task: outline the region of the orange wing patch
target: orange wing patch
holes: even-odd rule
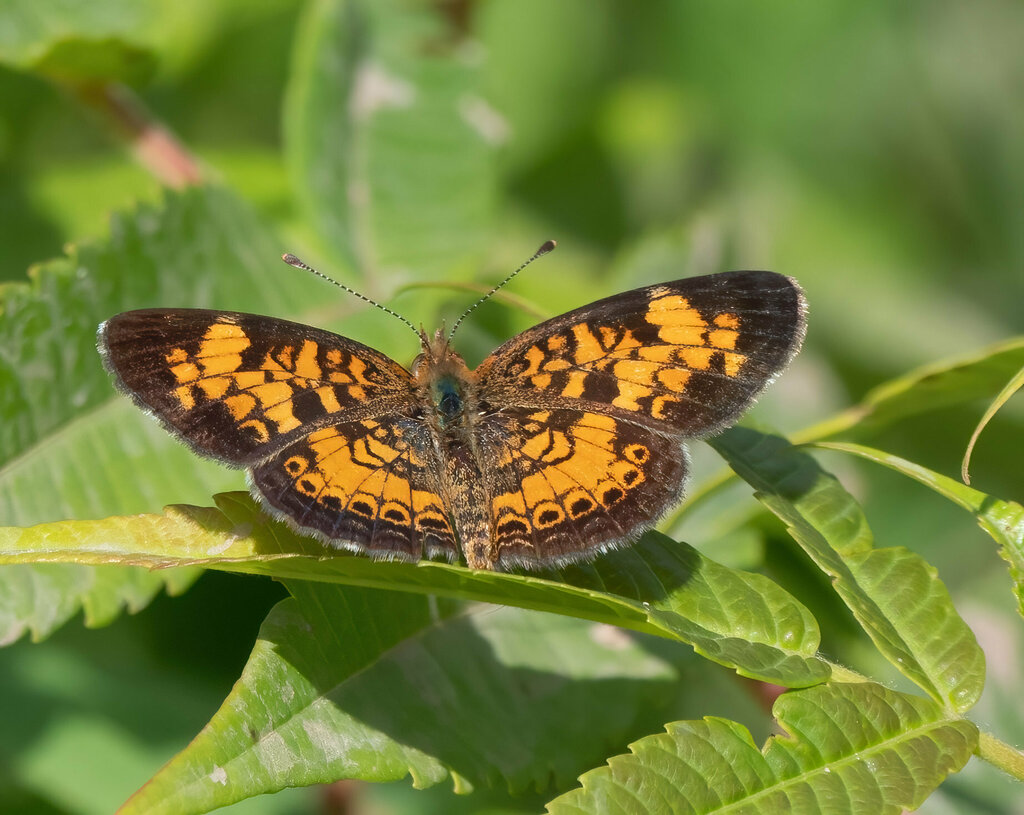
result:
[[[550,410],[509,417],[521,430],[507,437],[508,444],[497,464],[497,483],[510,483],[513,488],[494,491],[490,508],[493,544],[498,559],[529,562],[621,540],[635,533],[644,522],[653,523],[660,511],[644,519],[638,496],[654,497],[655,502],[677,494],[684,468],[679,450],[659,456],[654,448],[658,438],[647,431],[603,414],[565,410]],[[650,484],[652,478],[663,475],[666,465],[677,467],[674,483]]]
[[[256,437],[263,438],[290,433],[304,424],[297,414],[295,399],[301,392],[323,414],[338,413],[344,405],[366,401],[366,386],[373,385],[365,377],[366,364],[359,359],[334,349],[324,354],[325,364],[320,364],[320,346],[311,340],[269,348],[259,355],[254,367],[244,364],[242,354],[252,348],[253,342],[241,327],[226,316],[209,326],[195,352],[191,353],[184,347],[174,347],[164,355],[177,384],[174,392],[183,410],[192,410],[200,403],[212,400],[223,400],[232,418],[242,427],[249,428]]]
[[[646,321],[658,327],[657,338],[666,345],[678,347],[673,361],[682,362],[686,367],[697,370],[707,370],[716,351],[723,355],[726,376],[736,377],[746,361],[746,356],[734,352],[740,327],[740,320],[737,314],[726,312],[717,314],[709,322],[697,309],[692,307],[687,298],[677,294],[658,295],[656,290],[644,317]]]
[[[370,419],[321,428],[253,470],[253,482],[266,502],[302,528],[358,551],[416,560],[425,553],[455,555],[455,533],[442,500],[433,462],[420,457],[407,435],[423,432],[392,422],[383,423]]]
[[[685,411],[696,374],[734,380],[742,375],[749,356],[736,350],[743,325],[741,315],[729,309],[710,314],[693,306],[689,299],[667,287],[655,287],[647,292],[642,309],[630,320],[605,322],[599,316],[559,327],[554,333],[540,334],[517,355],[519,367],[511,371],[516,381],[533,390],[560,399],[606,404],[625,412],[644,415],[660,421],[676,421],[680,412]]]
[[[248,465],[262,459],[306,433],[344,417],[346,421],[369,416],[400,415],[414,408],[414,392],[409,372],[384,355],[351,340],[309,327],[264,317],[228,312],[157,309],[123,313],[103,325],[99,339],[107,366],[117,374],[123,388],[198,451],[236,465]]]

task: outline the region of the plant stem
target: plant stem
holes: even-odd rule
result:
[[[1012,747],[1004,742],[985,732],[980,732],[979,741],[976,753],[979,757],[1011,776],[1024,782],[1024,753]]]
[[[837,413],[816,424],[790,434],[789,438],[792,444],[796,446],[819,441],[830,438],[856,425],[868,412],[863,405],[858,404]]]
[[[855,683],[872,682],[869,678],[853,670],[833,662],[829,662],[832,671],[830,681],[834,682],[851,683]]]
[[[112,128],[120,139],[128,144],[137,162],[163,183],[177,189],[202,183],[205,175],[199,162],[170,131],[148,111],[137,96],[128,87],[115,83],[70,86],[69,90],[85,105],[100,115]]]

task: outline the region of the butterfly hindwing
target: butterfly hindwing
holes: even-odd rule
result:
[[[119,385],[137,404],[155,414],[165,426],[198,452],[235,466],[249,466],[322,425],[339,420],[404,411],[412,400],[410,374],[384,355],[360,343],[312,327],[273,318],[229,312],[182,309],[154,309],[122,313],[105,322],[99,329],[99,347],[106,366],[116,377]]]
[[[481,455],[492,463],[483,473],[490,499],[493,559],[504,567],[514,564],[533,566],[573,560],[616,544],[628,542],[650,527],[679,499],[686,479],[687,457],[681,442],[643,426],[604,414],[565,409],[541,410],[506,408],[488,417],[481,431]]]
[[[787,277],[769,272],[733,272],[686,279],[639,289],[601,300],[547,321],[509,340],[484,361],[477,371],[486,400],[496,405],[563,406],[606,413],[689,437],[710,434],[732,423],[787,364],[803,340],[805,303],[798,285]]]
[[[298,529],[344,547],[382,557],[414,560],[426,555],[442,555],[451,560],[458,556],[458,546],[441,493],[438,467],[427,429],[419,422],[394,416],[333,424],[314,431],[291,444],[251,470],[251,484],[265,504]]]

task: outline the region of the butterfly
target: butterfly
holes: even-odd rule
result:
[[[247,471],[251,491],[270,513],[333,547],[390,559],[463,558],[472,569],[544,568],[586,559],[635,540],[681,500],[689,464],[685,440],[711,435],[731,425],[798,352],[805,333],[805,299],[796,281],[770,271],[740,271],[688,278],[616,294],[548,320],[508,340],[472,371],[451,346],[452,333],[418,331],[421,351],[409,369],[357,341],[313,327],[266,316],[212,310],[150,309],[120,313],[99,326],[97,346],[118,387],[197,453]]]

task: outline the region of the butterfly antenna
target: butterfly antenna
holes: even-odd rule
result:
[[[293,254],[287,253],[282,256],[282,260],[293,267],[307,271],[329,282],[373,306],[397,318],[408,326],[419,336],[419,332],[410,320],[400,314],[368,297],[348,286],[330,277],[305,263]]]
[[[548,240],[526,261],[472,305],[458,318],[448,335],[448,341],[450,342],[457,329],[466,317],[512,280],[515,276],[534,261],[553,250],[557,245],[555,240]]]

